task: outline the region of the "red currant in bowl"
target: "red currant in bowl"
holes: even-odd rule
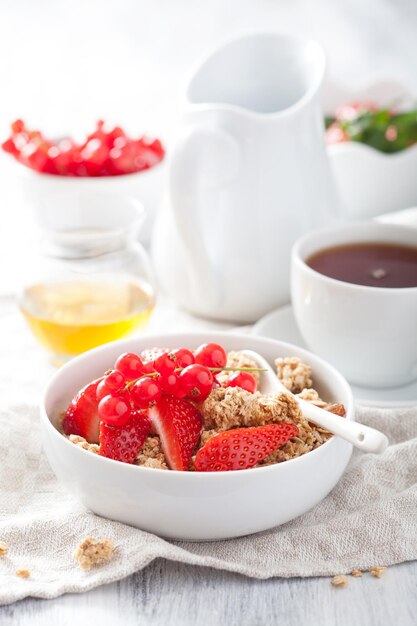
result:
[[[227,383],[226,387],[239,387],[251,393],[255,393],[257,386],[256,380],[250,372],[234,372],[230,377]]]
[[[134,380],[141,377],[144,372],[144,368],[143,363],[141,359],[137,354],[133,353],[124,353],[117,359],[115,365],[115,369],[122,373],[126,380],[129,381]]]
[[[181,348],[173,351],[172,354],[174,354],[176,358],[176,363],[178,368],[184,368],[190,365],[195,363],[195,357],[192,351],[185,348]]]
[[[195,362],[199,364],[207,367],[218,368],[222,368],[226,366],[227,360],[227,356],[226,352],[222,346],[218,344],[214,343],[208,343],[200,346],[195,352]]]
[[[119,427],[128,422],[131,414],[131,406],[129,398],[127,394],[119,394],[117,395],[108,395],[101,399],[98,405],[98,413],[100,420],[109,426]]]
[[[156,357],[153,363],[153,366],[156,371],[163,375],[167,375],[173,373],[177,366],[176,361],[176,356],[172,353],[165,352]]]
[[[124,388],[126,383],[126,379],[120,371],[116,370],[112,370],[106,375],[105,375],[101,382],[97,385],[96,396],[98,402],[106,396],[115,394],[116,392],[120,391]]]
[[[160,382],[163,393],[167,395],[177,395],[181,396],[182,394],[178,393],[180,390],[180,383],[179,376],[175,373],[171,373],[160,377]]]
[[[73,177],[113,177],[141,172],[152,168],[164,158],[165,151],[159,139],[149,139],[145,137],[134,139],[125,134],[121,127],[112,127],[99,120],[95,130],[81,143],[71,139],[61,140],[49,140],[39,131],[34,131],[27,128],[22,120],[16,120],[11,126],[10,136],[1,145],[2,149],[13,156],[20,163],[37,172],[58,176]]]
[[[188,397],[197,401],[203,401],[209,394],[213,387],[214,378],[210,370],[204,366],[196,363],[189,366],[182,370],[179,376],[181,391]]]
[[[137,408],[142,409],[146,409],[153,404],[154,404],[161,398],[162,392],[162,388],[159,380],[152,377],[143,377],[133,384],[130,390],[131,399]]]

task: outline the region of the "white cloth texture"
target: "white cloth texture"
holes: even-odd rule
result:
[[[28,596],[51,598],[67,592],[79,592],[126,577],[159,557],[191,564],[218,568],[257,578],[335,575],[349,572],[354,568],[366,569],[379,565],[389,565],[417,558],[417,408],[397,409],[358,409],[357,420],[363,423],[378,428],[387,434],[391,444],[383,455],[378,456],[355,451],[347,470],[338,484],[325,500],[305,515],[284,525],[255,535],[226,541],[197,543],[168,541],[126,525],[100,518],[85,510],[57,481],[42,451],[37,405],[10,403],[0,409],[0,540],[8,545],[8,554],[0,559],[0,604],[8,604]],[[101,539],[110,538],[117,548],[112,560],[89,571],[82,570],[73,557],[78,544],[88,535]],[[16,576],[16,568],[27,568],[31,575],[27,580]]]

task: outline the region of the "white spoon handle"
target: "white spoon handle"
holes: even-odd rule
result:
[[[388,443],[388,439],[384,434],[377,430],[353,421],[347,420],[343,417],[334,414],[318,407],[306,401],[297,398],[304,416],[310,421],[334,434],[339,436],[352,444],[356,447],[364,452],[381,453],[387,448]]]
[[[308,420],[325,429],[333,434],[341,437],[356,447],[364,452],[381,453],[387,448],[389,442],[387,437],[384,434],[377,430],[347,419],[320,408],[304,400],[293,394],[282,384],[269,364],[261,355],[254,351],[248,350],[242,351],[255,360],[260,367],[265,369],[266,371],[262,373],[262,389],[263,393],[272,393],[280,391],[284,391],[295,398],[298,402],[303,414]]]

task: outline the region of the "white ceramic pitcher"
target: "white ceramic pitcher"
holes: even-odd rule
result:
[[[154,231],[153,256],[161,285],[180,305],[197,314],[214,318],[244,322],[252,322],[276,307],[289,301],[289,267],[291,246],[301,234],[327,223],[337,214],[338,202],[325,152],[319,93],[325,69],[325,55],[316,42],[276,33],[258,33],[234,40],[219,48],[199,65],[187,82],[183,96],[183,126],[171,156],[167,197]]]

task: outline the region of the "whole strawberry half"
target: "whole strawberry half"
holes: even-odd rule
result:
[[[275,450],[283,445],[292,438],[298,435],[298,427],[292,424],[283,423],[255,427],[234,429],[220,433],[209,439],[205,445],[197,452],[194,464],[195,471],[223,471],[249,469],[264,459]]]
[[[101,422],[100,425],[100,435],[99,439],[100,443],[100,455],[115,460],[127,463],[133,463],[143,444],[150,431],[150,422],[146,415],[141,411],[134,411],[127,423],[120,427],[109,426]]]
[[[65,413],[63,421],[63,429],[66,435],[72,434],[82,436],[90,443],[99,443],[99,420],[97,408],[98,404],[96,398],[96,389],[102,378],[93,381],[80,390],[71,402]]]
[[[200,436],[202,428],[202,418],[200,413],[191,403],[173,396],[164,396],[155,405],[148,410],[148,415],[151,421],[153,429],[160,437],[162,448],[168,464],[171,469],[184,471],[189,469],[190,462]]]

